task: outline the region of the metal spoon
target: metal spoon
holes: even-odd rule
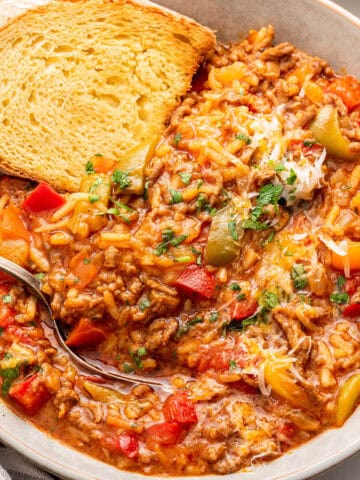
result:
[[[45,308],[46,314],[46,324],[55,334],[57,342],[57,347],[71,357],[78,365],[91,372],[111,380],[118,380],[135,383],[144,383],[154,386],[169,387],[169,382],[165,379],[157,380],[144,376],[133,374],[122,373],[112,366],[105,364],[95,359],[90,359],[75,352],[67,346],[64,340],[65,336],[59,327],[53,316],[51,308],[46,298],[41,291],[39,281],[31,274],[26,270],[13,262],[6,259],[0,256],[0,270],[5,272],[24,284],[28,290],[38,299]]]

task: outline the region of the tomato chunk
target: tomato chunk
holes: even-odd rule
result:
[[[242,320],[247,318],[254,314],[256,312],[258,305],[256,301],[253,299],[250,298],[239,301],[238,301],[234,304],[231,316],[233,320]]]
[[[20,382],[12,385],[9,391],[9,395],[27,414],[32,415],[36,414],[49,399],[51,395],[45,387],[39,380],[38,373]]]
[[[200,349],[200,359],[197,368],[199,372],[204,372],[211,369],[217,372],[223,372],[229,370],[230,366],[230,361],[235,361],[238,367],[244,367],[245,363],[243,358],[245,353],[244,349],[239,345],[225,342],[221,342],[211,346],[205,346]]]
[[[23,220],[20,209],[14,205],[10,205],[3,209],[1,217],[0,226],[0,230],[3,237],[7,239],[22,239],[27,241],[29,239],[30,233],[26,227]]]
[[[156,424],[148,428],[145,432],[145,440],[149,448],[153,447],[157,445],[174,445],[179,442],[182,430],[180,425],[176,423],[170,422],[164,422],[166,423]]]
[[[103,330],[95,325],[90,319],[86,318],[81,318],[79,322],[75,327],[70,333],[66,341],[66,344],[71,347],[85,347],[96,346],[105,340],[106,336]]]
[[[334,93],[340,97],[349,110],[352,110],[360,104],[360,81],[352,76],[348,75],[348,76],[338,78],[332,81],[328,89],[330,92]]]
[[[0,305],[0,327],[5,328],[7,328],[15,323],[15,313],[13,310],[6,306],[2,305],[1,307]]]
[[[46,183],[40,183],[30,194],[24,201],[22,205],[26,210],[32,213],[37,213],[45,211],[54,210],[60,208],[67,201]]]
[[[343,313],[345,316],[352,317],[360,316],[360,303],[355,303],[346,306],[343,311]]]
[[[208,270],[204,267],[195,264],[191,264],[184,269],[178,278],[175,285],[184,292],[190,294],[196,294],[200,297],[204,299],[210,299],[215,291],[216,281],[214,275]]]
[[[165,402],[163,407],[163,411],[165,418],[168,422],[175,422],[179,424],[184,425],[195,424],[198,420],[196,412],[195,406],[188,396],[187,392],[178,392],[173,395],[169,396]]]
[[[111,434],[105,437],[102,442],[105,448],[109,450],[114,453],[121,453],[131,459],[137,457],[139,450],[139,443],[137,434],[134,432],[125,432],[119,435],[115,434]]]

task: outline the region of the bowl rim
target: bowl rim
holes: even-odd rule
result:
[[[16,434],[4,427],[3,422],[4,421],[0,421],[0,440],[3,444],[12,448],[17,451],[31,462],[48,472],[69,480],[95,480],[95,477],[89,477],[72,466],[61,463],[54,458],[44,452],[40,451],[23,440]],[[310,479],[319,474],[324,473],[354,456],[360,452],[360,436],[353,443],[342,450],[341,449],[330,457],[326,457],[312,464],[294,472],[289,475],[277,477],[277,480],[305,480]],[[47,433],[37,428],[30,422],[15,413],[1,400],[0,411],[2,420],[6,414],[14,415],[24,424],[24,428],[36,430],[64,448],[75,452],[100,464],[109,465],[67,445],[60,441],[47,435]],[[335,3],[331,0],[311,0],[314,2],[327,8],[351,23],[360,30],[360,18],[343,7]],[[189,480],[196,478],[205,480],[210,477],[206,475],[199,477],[173,477],[169,476],[166,478],[188,478]],[[116,469],[117,468],[113,467],[115,471],[125,475],[133,473]],[[157,478],[152,476],[148,477],[138,473],[139,478]],[[307,444],[302,444],[294,450],[297,450]],[[321,434],[313,438],[319,438]]]

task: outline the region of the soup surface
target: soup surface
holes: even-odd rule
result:
[[[88,161],[79,193],[61,195],[44,184],[37,185],[3,176],[0,182],[0,254],[34,272],[50,299],[54,315],[68,332],[67,343],[71,348],[91,350],[94,356],[124,372],[168,379],[167,389],[111,382],[79,372],[64,354],[55,349],[35,299],[11,278],[2,273],[0,289],[0,372],[2,397],[19,413],[56,438],[117,467],[153,475],[226,474],[278,456],[328,428],[342,425],[356,407],[360,393],[360,228],[360,82],[352,76],[337,76],[324,60],[309,55],[286,42],[273,47],[273,26],[250,32],[242,42],[218,47],[194,80],[192,89],[173,114],[165,135],[139,147],[121,159],[104,158],[99,151]]]

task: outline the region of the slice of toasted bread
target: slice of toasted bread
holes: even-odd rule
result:
[[[181,97],[188,90],[194,72],[215,43],[214,33],[194,21],[148,2],[127,0],[58,0],[26,12],[8,23],[0,32],[0,169],[11,174],[48,182],[58,189],[76,191],[86,163],[94,153],[116,158],[139,143],[150,139],[161,132],[166,121]]]

